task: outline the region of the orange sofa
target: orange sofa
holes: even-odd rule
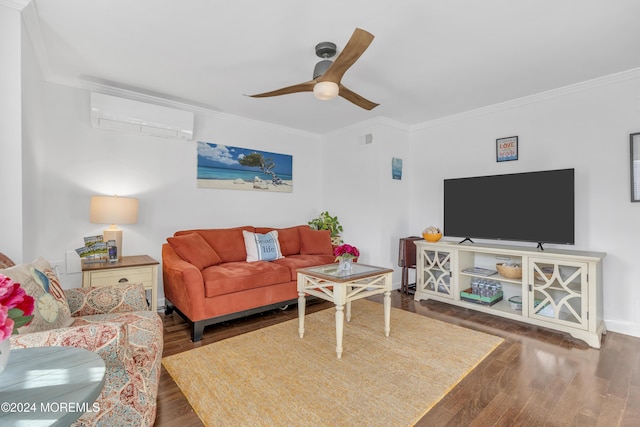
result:
[[[166,300],[166,313],[170,314],[174,309],[192,325],[192,341],[200,341],[205,326],[251,314],[297,303],[297,269],[335,262],[329,231],[316,231],[305,225],[284,228],[256,227],[249,226],[221,229],[202,229],[178,231],[162,245],[162,261],[164,292]],[[269,261],[247,261],[247,245],[244,231],[260,236],[275,230],[282,257]]]

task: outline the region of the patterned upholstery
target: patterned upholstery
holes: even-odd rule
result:
[[[11,267],[15,265],[15,263],[8,257],[7,256],[0,252],[0,269],[3,269]]]
[[[48,346],[68,346],[82,348],[93,351],[102,357],[107,368],[105,385],[97,401],[100,408],[98,412],[86,412],[72,426],[153,426],[156,414],[156,403],[163,345],[162,322],[157,313],[148,310],[142,285],[138,284],[115,289],[110,287],[64,290],[75,322],[69,327],[11,336],[12,348]]]

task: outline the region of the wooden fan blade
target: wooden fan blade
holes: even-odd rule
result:
[[[356,93],[348,89],[344,85],[340,84],[339,87],[339,95],[345,99],[360,107],[367,110],[371,110],[379,105],[379,104],[373,102],[368,100]]]
[[[318,77],[316,81],[331,81],[336,83],[340,82],[344,74],[357,60],[366,50],[374,39],[374,36],[368,32],[359,28],[356,28],[350,39],[342,51],[333,63],[322,76]]]
[[[248,96],[256,98],[271,97],[289,94],[301,92],[308,92],[313,91],[314,86],[317,81],[313,80],[307,82],[298,84],[268,92],[252,95],[248,95]]]

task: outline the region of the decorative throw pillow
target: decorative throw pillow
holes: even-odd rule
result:
[[[28,324],[17,329],[20,334],[43,331],[70,326],[73,322],[69,307],[59,281],[49,263],[41,257],[30,264],[20,264],[1,271],[0,273],[10,278],[15,282],[20,284],[27,294],[34,298],[33,320]]]
[[[246,259],[247,262],[263,261],[272,261],[283,257],[278,239],[278,231],[274,230],[265,234],[254,233],[243,230],[243,234],[247,256]]]
[[[15,263],[8,257],[2,253],[0,253],[0,268],[3,269],[10,267],[15,266]]]
[[[210,266],[220,264],[222,261],[220,257],[215,251],[205,240],[199,233],[193,232],[194,233],[185,234],[167,238],[169,244],[180,257],[194,265],[200,270]]]
[[[125,286],[110,286],[83,288],[68,289],[64,291],[70,307],[73,316],[81,316],[110,313],[120,313],[149,310],[143,285],[141,284],[133,284]]]
[[[331,234],[329,230],[315,230],[308,228],[301,228],[299,229],[300,235],[300,243],[301,245],[300,254],[307,255],[333,255],[333,248],[331,242]]]

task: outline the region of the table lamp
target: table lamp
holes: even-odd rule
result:
[[[93,223],[110,224],[110,227],[103,232],[103,237],[104,241],[114,240],[117,250],[118,260],[122,259],[122,229],[117,228],[117,224],[133,224],[137,223],[138,206],[138,199],[132,198],[113,196],[92,196],[90,208],[90,221]]]

